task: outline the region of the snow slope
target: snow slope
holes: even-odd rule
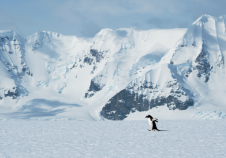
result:
[[[225,120],[172,120],[159,120],[157,127],[163,131],[156,132],[146,130],[150,128],[147,121],[80,121],[21,121],[15,120],[13,121],[0,121],[0,135],[1,139],[0,148],[0,158],[11,157],[11,158],[50,157],[69,157],[102,158],[107,157],[111,158],[116,157],[129,157],[133,158],[153,157],[157,158],[161,157],[168,158],[168,157],[183,158],[197,157],[202,158],[210,158],[215,157],[220,158],[224,158],[226,154],[226,132]]]
[[[145,74],[129,83],[126,88],[118,93],[106,103],[102,110],[102,114],[105,118],[119,120],[124,119],[129,116],[131,118],[137,116],[137,118],[141,118],[144,114],[139,112],[149,111],[145,113],[153,113],[160,116],[171,118],[173,114],[178,116],[180,118],[191,118],[192,114],[202,112],[214,115],[214,110],[223,110],[226,108],[225,103],[225,78],[225,49],[224,45],[226,44],[225,27],[225,15],[217,18],[208,15],[204,15],[192,24],[192,25],[178,42],[176,46],[171,49],[166,55],[162,57],[156,67]],[[158,106],[163,106],[159,110],[155,110]],[[188,115],[181,116],[183,113],[187,113]],[[176,110],[173,113],[169,110]],[[201,115],[193,115],[197,117]],[[181,111],[186,109],[186,112]],[[178,113],[176,109],[180,110]],[[138,114],[131,114],[133,113],[140,113]]]
[[[161,109],[160,116],[169,117],[175,114],[180,118],[191,118],[196,113],[203,111],[212,113],[213,110],[225,110],[224,100],[225,92],[225,60],[224,56],[226,52],[225,41],[226,43],[225,28],[225,16],[217,18],[208,15],[204,15],[193,23],[189,29],[155,29],[149,30],[119,29],[115,30],[109,29],[102,29],[94,38],[80,38],[73,36],[65,36],[57,33],[46,31],[38,32],[28,37],[23,37],[12,31],[0,31],[0,111],[1,109],[0,118],[15,118],[20,119],[42,117],[54,117],[71,118],[81,120],[95,120],[106,119],[121,120],[126,118],[135,119],[143,118],[143,113],[158,113],[157,107]]]

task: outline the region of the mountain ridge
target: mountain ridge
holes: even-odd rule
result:
[[[3,39],[0,44],[0,55],[1,59],[0,66],[0,71],[3,75],[0,79],[0,108],[2,111],[0,117],[5,118],[19,118],[50,117],[54,116],[61,117],[65,117],[86,120],[94,120],[107,119],[120,120],[129,118],[138,115],[132,119],[140,119],[142,112],[150,113],[154,112],[160,117],[164,116],[171,117],[168,113],[184,113],[191,118],[193,114],[202,110],[224,110],[223,99],[219,100],[219,97],[224,95],[224,85],[223,81],[225,77],[224,56],[226,49],[223,45],[226,41],[224,23],[225,15],[218,18],[206,15],[204,15],[195,21],[189,29],[157,29],[147,30],[119,29],[115,30],[109,29],[103,29],[92,38],[82,38],[74,36],[65,36],[58,33],[47,31],[41,31],[25,38],[12,31],[13,37],[8,37],[7,32],[0,31],[0,37]],[[160,114],[154,111],[158,107],[164,108]],[[8,86],[4,86],[7,80],[13,81]],[[210,96],[219,92],[219,96]],[[40,114],[37,117],[35,111]],[[218,86],[215,81],[220,84]],[[182,118],[178,114],[178,118]]]

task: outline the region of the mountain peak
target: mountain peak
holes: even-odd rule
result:
[[[204,14],[198,18],[193,24],[202,23],[204,23],[208,21],[208,19],[216,19],[216,17],[210,15]]]
[[[0,35],[5,36],[10,36],[17,35],[17,33],[15,31],[11,30],[0,30]]]
[[[105,29],[101,29],[96,35],[97,36],[104,36],[108,34],[110,32],[114,30],[109,28],[103,28]]]
[[[52,36],[59,37],[63,35],[61,34],[56,32],[46,31],[39,31],[35,33],[36,35],[41,36],[45,36],[43,37],[47,36],[51,36],[52,38]]]
[[[7,40],[11,40],[9,41],[16,39],[25,40],[25,38],[24,37],[20,35],[16,32],[13,30],[0,30],[0,37],[7,38],[9,39]]]

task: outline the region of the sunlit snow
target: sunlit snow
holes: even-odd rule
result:
[[[226,154],[226,131],[225,120],[179,120],[175,121],[159,120],[157,126],[161,131],[148,131],[149,128],[148,121],[64,121],[36,121],[0,121],[0,135],[1,139],[0,146],[0,157],[22,158],[39,157],[65,157],[106,158],[125,158],[123,157],[138,158],[151,157],[158,158],[162,157],[169,158],[189,158],[193,157],[206,158],[215,157],[220,158],[224,158]]]

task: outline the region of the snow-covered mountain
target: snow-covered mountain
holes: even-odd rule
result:
[[[142,119],[146,113],[150,113],[159,118],[190,118],[201,112],[219,113],[226,108],[224,98],[226,90],[225,60],[226,50],[226,37],[225,24],[226,16],[222,16],[218,18],[207,15],[203,15],[198,20],[193,23],[189,29],[156,29],[148,30],[120,29],[116,30],[108,29],[103,29],[94,38],[80,38],[73,36],[65,36],[57,33],[42,31],[25,38],[12,31],[0,31],[0,102],[1,118],[25,118],[48,117],[65,117],[83,120],[91,120],[108,119],[112,120],[133,119]]]

